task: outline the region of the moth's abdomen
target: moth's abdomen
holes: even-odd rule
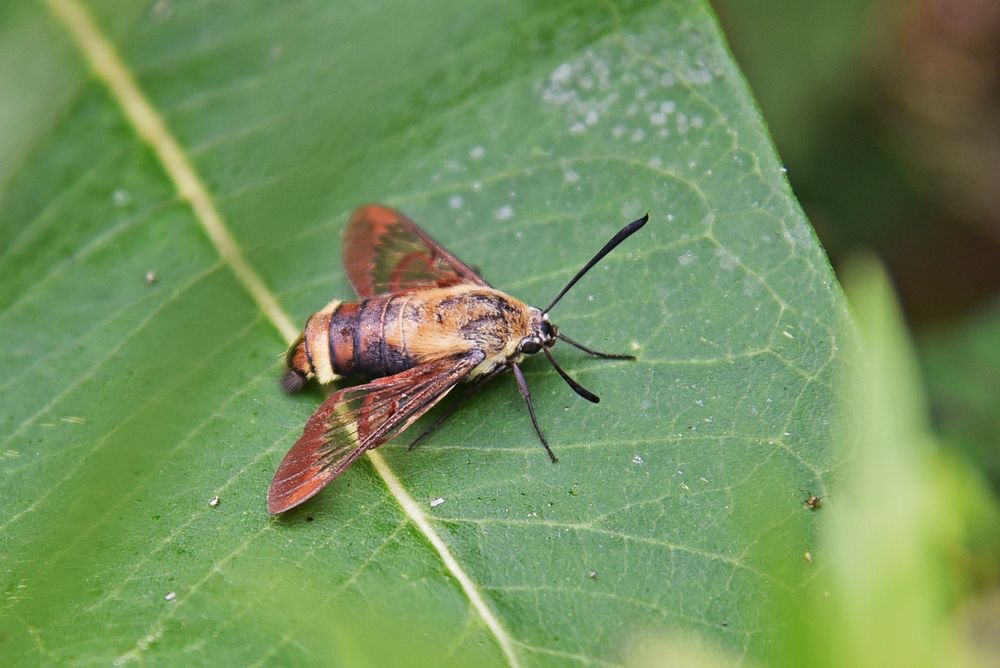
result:
[[[410,300],[407,296],[381,295],[361,302],[332,302],[310,317],[299,340],[289,349],[286,360],[289,370],[282,382],[287,391],[298,391],[306,379],[315,379],[323,385],[344,376],[359,375],[375,378],[400,373],[420,363],[407,351],[407,334],[417,326],[414,309],[407,307]]]

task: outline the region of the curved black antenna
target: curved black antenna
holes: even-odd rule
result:
[[[637,360],[636,356],[627,354],[619,354],[605,353],[594,350],[566,336],[561,332],[557,334],[557,338],[572,346],[577,348],[593,356],[608,359]]]
[[[583,398],[594,403],[599,403],[600,398],[582,386],[568,375],[556,362],[554,358],[546,347],[541,348],[549,361],[559,374],[576,393]]]
[[[551,310],[570,288],[588,271],[624,240],[637,231],[648,222],[649,213],[632,222],[620,230],[605,245],[569,282],[542,312],[544,314]]]

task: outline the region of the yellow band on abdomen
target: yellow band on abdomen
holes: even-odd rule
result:
[[[330,355],[329,326],[331,315],[342,302],[338,300],[333,300],[310,318],[306,327],[305,336],[318,383],[327,384],[341,377],[335,373],[332,366]]]

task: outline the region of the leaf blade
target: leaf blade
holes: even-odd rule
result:
[[[510,388],[499,382],[428,445],[409,457],[390,444],[383,454],[415,500],[446,499],[425,513],[512,637],[519,661],[616,661],[638,623],[695,628],[746,654],[765,634],[727,591],[764,596],[771,586],[794,586],[794,575],[757,572],[755,546],[777,531],[806,537],[809,519],[796,515],[800,481],[826,477],[840,456],[823,437],[830,376],[842,361],[835,349],[847,316],[823,255],[790,195],[751,103],[703,4],[632,6],[615,15],[585,10],[567,27],[572,6],[546,11],[499,10],[495,28],[478,34],[480,21],[459,19],[456,33],[481,36],[453,56],[420,61],[435,18],[420,17],[385,50],[416,65],[403,73],[381,54],[345,77],[318,59],[307,72],[340,85],[299,111],[310,89],[287,75],[307,61],[275,56],[274,44],[261,42],[262,21],[227,34],[225,18],[178,11],[167,20],[97,5],[94,12],[200,172],[251,266],[299,318],[348,288],[337,260],[337,231],[350,208],[364,200],[388,198],[502,289],[539,304],[548,300],[607,234],[649,207],[661,223],[641,248],[611,255],[557,307],[558,322],[574,337],[606,348],[638,346],[640,362],[601,364],[559,351],[566,367],[607,398],[600,407],[580,406],[551,373],[529,364],[526,371],[561,464],[549,467]],[[41,289],[41,304],[56,311],[24,319],[33,330],[84,319],[94,339],[65,379],[54,374],[7,411],[22,418],[45,407],[51,390],[72,390],[44,414],[88,418],[83,435],[32,425],[14,440],[20,456],[44,452],[28,469],[7,468],[19,517],[2,539],[16,556],[3,578],[9,596],[24,578],[34,600],[17,599],[7,611],[42,639],[69,638],[61,656],[134,656],[174,662],[200,643],[214,657],[246,643],[247,663],[278,650],[316,662],[330,648],[296,634],[287,610],[253,622],[257,609],[316,590],[347,601],[354,590],[380,616],[406,615],[431,631],[459,626],[479,657],[502,660],[483,623],[367,467],[353,470],[311,509],[317,522],[264,523],[261,490],[313,404],[280,398],[265,373],[280,345],[237,280],[219,264],[186,207],[173,205],[161,170],[118,120],[104,124],[106,138],[129,153],[146,190],[127,188],[134,201],[153,205],[128,244],[113,236],[108,255],[88,266],[137,335],[95,296],[74,305],[53,287]],[[285,17],[286,50],[325,55],[321,29],[372,36],[399,30],[404,20],[384,21],[384,8],[336,22],[336,13]],[[72,196],[84,223],[119,216],[114,184],[135,177],[123,166],[102,176],[91,197]],[[121,627],[96,641],[73,632],[74,615],[55,608],[55,582],[91,584],[75,601],[91,632],[111,607]],[[67,122],[67,145],[116,108],[94,89]],[[535,58],[518,59],[510,27],[526,17]],[[211,642],[197,631],[221,617],[240,621]],[[115,492],[100,484],[116,468],[137,480]],[[31,364],[22,345],[3,364],[24,374]],[[210,39],[185,29],[207,22],[222,29]],[[161,249],[168,236],[198,262]],[[347,89],[366,114],[336,104]],[[529,545],[532,568],[511,557],[520,545]],[[150,287],[137,280],[151,265],[161,277]],[[49,536],[32,536],[29,523],[42,517]],[[407,92],[381,106],[365,103],[401,89]],[[55,359],[72,366],[73,350],[57,350]],[[605,66],[611,103],[599,95]],[[58,239],[42,237],[32,247],[44,250]],[[231,65],[239,55],[256,76]],[[322,133],[330,117],[338,121],[328,139]],[[397,572],[420,583],[401,587]],[[373,148],[351,138],[375,136]],[[218,509],[205,502],[221,490]],[[342,620],[336,605],[320,608]],[[215,88],[198,89],[205,74]],[[10,189],[33,193],[24,181]],[[74,559],[88,553],[93,568]]]

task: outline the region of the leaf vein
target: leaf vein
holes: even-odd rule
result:
[[[266,284],[249,263],[216,207],[213,199],[185,153],[139,86],[131,72],[79,0],[48,0],[49,8],[74,38],[96,74],[106,85],[129,121],[140,135],[151,147],[183,198],[191,207],[195,216],[223,260],[287,342],[294,341],[299,331]],[[513,648],[513,640],[483,598],[475,584],[457,561],[417,504],[378,452],[372,450],[367,455],[389,490],[409,518],[429,541],[494,636],[510,666],[519,666],[520,662]],[[230,558],[250,543],[250,537]],[[210,577],[211,573],[194,586],[199,585]],[[180,606],[173,606],[170,611],[176,611]]]

